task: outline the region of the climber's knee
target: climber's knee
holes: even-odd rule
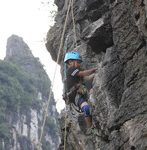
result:
[[[84,112],[85,117],[88,117],[92,115],[91,110],[91,106],[89,105],[85,105],[81,108],[82,112]]]

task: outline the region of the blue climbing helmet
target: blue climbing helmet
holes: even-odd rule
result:
[[[68,51],[65,55],[64,59],[64,63],[67,63],[68,60],[78,60],[82,62],[82,58],[79,52],[73,51],[69,52]]]

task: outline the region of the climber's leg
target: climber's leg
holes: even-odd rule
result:
[[[91,107],[87,102],[83,102],[81,105],[81,109],[84,114],[85,118],[85,121],[88,129],[89,128],[92,126],[92,120]]]

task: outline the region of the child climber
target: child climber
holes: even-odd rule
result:
[[[88,91],[85,85],[84,84],[84,77],[92,75],[92,79],[94,76],[94,74],[96,70],[96,68],[94,68],[87,70],[83,70],[81,69],[81,65],[82,59],[80,55],[77,51],[70,51],[72,52],[68,52],[65,54],[64,63],[66,63],[68,67],[66,74],[67,72],[66,85],[66,89],[67,89],[66,93],[70,93],[68,96],[70,102],[74,103],[75,105],[79,107],[79,108],[84,114],[84,116],[87,127],[88,130],[92,128],[92,120],[91,107],[88,103]]]

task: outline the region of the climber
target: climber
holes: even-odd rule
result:
[[[92,128],[92,120],[91,107],[88,103],[88,90],[86,86],[84,84],[84,77],[90,77],[88,78],[92,81],[94,77],[94,74],[97,69],[95,68],[94,68],[87,70],[83,70],[81,69],[81,65],[82,59],[80,55],[77,51],[70,51],[72,52],[68,52],[65,54],[64,63],[66,63],[68,68],[66,72],[67,75],[66,80],[66,89],[67,89],[66,93],[66,98],[64,97],[66,99],[68,99],[69,103],[74,103],[84,114],[85,122],[87,126],[87,132],[88,130],[88,129]]]

